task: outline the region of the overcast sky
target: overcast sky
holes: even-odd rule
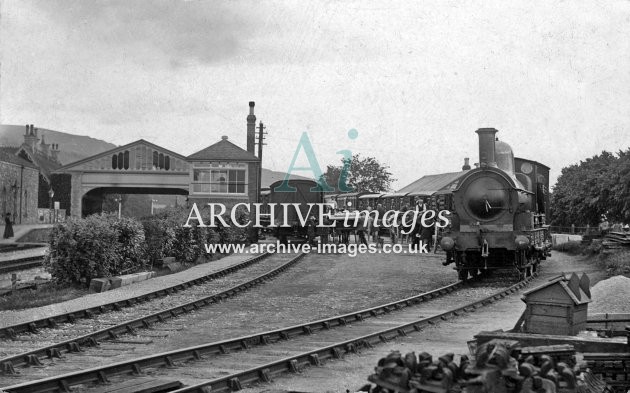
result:
[[[3,0],[1,4],[2,63],[0,73],[0,119],[3,124],[26,124],[95,137],[120,145],[142,138],[187,156],[219,140],[222,135],[245,148],[248,101],[256,101],[256,114],[269,131],[263,166],[286,171],[302,132],[308,132],[321,166],[338,163],[342,148],[373,157],[390,166],[398,189],[423,175],[460,170],[465,156],[478,161],[476,128],[496,127],[500,138],[511,145],[516,155],[550,165],[553,181],[563,167],[606,150],[613,151],[630,147],[630,1],[416,1],[270,2],[248,1],[50,1]],[[354,127],[360,136],[352,141],[346,132]]]

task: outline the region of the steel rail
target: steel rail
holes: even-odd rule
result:
[[[289,372],[296,373],[309,366],[321,366],[323,360],[338,359],[349,353],[356,353],[363,348],[371,349],[378,344],[387,342],[398,337],[406,336],[410,333],[419,332],[425,327],[492,303],[516,291],[526,285],[536,274],[525,279],[525,280],[485,298],[430,317],[424,318],[383,330],[289,357],[236,373],[172,391],[172,393],[187,393],[196,392],[200,393],[229,392],[240,390],[243,386],[258,382],[271,382],[272,376]],[[13,392],[9,388],[7,392]]]
[[[0,262],[0,274],[3,274],[15,271],[18,271],[41,266],[44,260],[43,256],[31,256],[17,259],[9,260],[4,261]]]
[[[0,328],[0,338],[15,338],[17,334],[26,332],[35,333],[42,328],[54,328],[60,323],[72,323],[77,319],[91,318],[95,315],[102,314],[112,311],[117,311],[125,307],[130,307],[136,304],[166,296],[192,286],[199,285],[211,280],[222,277],[230,273],[237,271],[262,260],[270,255],[269,253],[264,253],[248,259],[240,263],[200,277],[141,295],[128,299],[111,302],[103,305],[82,309],[16,324]]]
[[[302,259],[307,254],[301,253],[282,265],[247,281],[215,294],[203,297],[144,316],[77,337],[25,352],[0,359],[0,373],[9,374],[15,374],[15,367],[32,365],[37,366],[41,365],[40,358],[61,358],[63,353],[75,353],[82,352],[82,346],[98,346],[100,341],[115,339],[120,335],[129,334],[135,334],[137,329],[147,329],[156,323],[160,323],[206,306],[217,303],[247,290],[281,273]]]
[[[378,306],[307,323],[241,337],[210,343],[143,357],[68,374],[2,388],[8,392],[44,392],[68,390],[70,386],[94,382],[107,382],[109,376],[131,373],[140,373],[142,369],[163,366],[171,366],[176,362],[199,359],[203,356],[216,355],[247,349],[253,346],[265,345],[303,335],[309,335],[317,331],[330,329],[334,327],[345,326],[349,323],[384,314],[433,299],[452,292],[464,285],[462,280],[428,292]]]

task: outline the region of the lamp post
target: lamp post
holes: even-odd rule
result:
[[[118,219],[122,218],[121,217],[122,203],[122,195],[119,194],[114,200],[114,201],[118,203]]]
[[[50,188],[48,192],[50,199],[49,212],[50,210],[50,223],[53,223],[53,202],[54,192],[52,188]]]

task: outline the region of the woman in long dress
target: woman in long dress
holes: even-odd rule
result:
[[[6,213],[5,218],[5,227],[4,236],[3,236],[5,239],[10,238],[14,236],[11,218],[11,214],[10,213]]]

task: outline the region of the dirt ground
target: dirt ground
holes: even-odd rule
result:
[[[449,352],[459,355],[468,353],[467,342],[473,339],[474,334],[483,331],[512,328],[524,310],[524,304],[521,300],[521,293],[517,293],[492,305],[449,321],[442,322],[425,330],[391,342],[377,346],[373,349],[357,355],[348,356],[341,360],[331,361],[318,368],[310,367],[298,374],[281,376],[269,384],[260,384],[242,391],[247,393],[287,391],[308,392],[353,392],[367,383],[367,377],[372,373],[379,359],[387,355],[390,351],[397,350],[404,354],[413,351],[417,353],[425,351],[431,353],[435,358]],[[553,256],[543,263],[540,275],[526,289],[534,288],[563,273],[587,273],[593,285],[606,278],[606,274],[596,263],[593,258],[569,255],[555,252]]]

